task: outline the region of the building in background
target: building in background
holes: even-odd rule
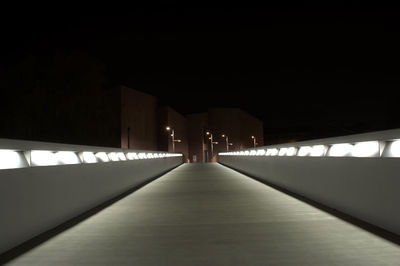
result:
[[[158,108],[158,149],[171,152],[175,151],[184,154],[184,160],[187,161],[188,160],[189,150],[187,128],[187,121],[186,117],[168,106],[163,106]],[[174,137],[171,136],[173,130],[174,134]],[[169,126],[169,130],[165,129]],[[173,145],[173,139],[175,140]]]
[[[244,149],[254,147],[254,141],[257,146],[264,146],[263,131],[263,122],[238,108],[210,108],[207,113],[192,114],[187,116],[189,127],[189,153],[191,162],[195,161],[200,162],[216,161],[216,155],[220,152],[226,151],[227,149],[232,150]],[[211,144],[211,134],[213,139]]]
[[[12,99],[5,109],[0,128],[0,138],[7,138],[99,146],[113,147],[146,150],[162,150],[171,152],[175,151],[183,154],[185,161],[196,162],[204,162],[215,161],[217,153],[227,149],[226,137],[222,137],[223,133],[229,138],[228,149],[235,150],[253,147],[253,135],[259,147],[263,145],[263,124],[260,120],[237,108],[210,108],[207,112],[187,115],[183,115],[168,106],[159,106],[157,98],[151,95],[123,86],[118,87],[84,92],[77,90],[71,90],[66,94],[48,89],[38,90],[32,90],[31,98],[18,105],[18,98]],[[174,143],[171,135],[174,129]],[[212,133],[213,144],[209,141]],[[170,131],[165,130],[168,125]]]

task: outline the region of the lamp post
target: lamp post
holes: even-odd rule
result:
[[[179,139],[176,140],[175,138],[175,134],[174,129],[170,128],[172,127],[167,126],[166,129],[167,131],[171,131],[171,135],[172,145],[173,152],[175,152],[175,142],[179,142],[180,144],[181,140]]]
[[[256,144],[257,145],[255,136],[251,136],[251,137],[253,140],[253,144],[254,148],[256,148]]]
[[[233,143],[229,143],[229,139],[227,135],[223,134],[222,137],[225,138],[226,145],[226,149],[227,153],[229,150],[229,146],[232,145],[233,145]]]
[[[211,146],[211,161],[213,157],[213,146],[214,144],[218,144],[218,142],[214,142],[213,139],[213,134],[208,131],[207,130],[206,135],[207,135],[211,136],[209,137]]]

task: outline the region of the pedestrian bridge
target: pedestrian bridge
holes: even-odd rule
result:
[[[6,206],[24,209],[24,203],[35,209],[39,205],[30,202],[36,194],[28,192],[32,190],[41,190],[30,183],[25,189],[26,197],[13,190],[18,187],[18,182],[8,184],[8,195],[3,182],[11,175],[18,179],[17,171],[39,171],[29,178],[49,175],[54,179],[61,168],[68,169],[69,176],[83,172],[90,175],[105,175],[117,182],[123,181],[115,174],[133,176],[141,174],[141,182],[146,184],[129,189],[127,183],[112,190],[128,192],[98,207],[98,200],[115,195],[107,190],[101,190],[93,183],[97,178],[90,179],[87,184],[92,184],[92,189],[85,187],[85,183],[80,183],[73,194],[65,182],[64,189],[70,192],[59,198],[68,198],[67,202],[58,202],[68,209],[76,196],[87,208],[96,205],[94,209],[50,230],[48,226],[71,217],[75,212],[82,213],[74,204],[74,211],[67,214],[60,212],[61,217],[40,227],[45,232],[22,244],[5,251],[0,258],[9,265],[400,265],[400,240],[395,227],[384,219],[375,221],[373,215],[365,215],[365,210],[356,211],[365,198],[354,192],[355,181],[360,181],[353,166],[366,175],[364,181],[371,185],[371,168],[379,168],[381,180],[386,174],[376,160],[384,159],[380,157],[358,158],[343,157],[339,158],[287,157],[250,156],[250,152],[246,155],[221,155],[218,163],[181,164],[181,158],[170,155],[155,159],[153,152],[150,160],[123,161],[106,163],[106,168],[96,169],[100,164],[75,165],[71,168],[66,165],[56,165],[0,170],[2,186],[1,196],[7,194],[8,199],[23,198],[17,204],[9,201],[0,203],[2,215],[24,215],[28,211],[21,213]],[[330,179],[336,173],[344,176],[348,181],[341,187],[351,187],[338,196],[344,201],[333,198],[328,192],[312,194],[300,184],[306,183],[314,190],[319,190],[328,184],[334,191],[338,188],[330,183],[318,183],[313,177],[325,168]],[[16,236],[6,233],[20,227],[22,231],[40,230],[36,227],[27,227],[26,223],[45,223],[38,217],[24,222],[12,219],[18,226],[5,222],[8,216],[3,216],[0,231],[11,242]],[[386,211],[391,209],[393,221],[397,219],[396,202],[384,201],[386,205],[379,206]],[[343,163],[350,160],[350,175],[335,170]],[[57,213],[56,209],[38,210],[39,214],[31,212],[31,217]],[[125,165],[133,163],[148,163],[145,169],[135,165],[136,172]],[[350,192],[354,195],[356,208],[346,208],[346,204],[353,203],[347,197]],[[58,193],[46,193],[47,201],[58,201]],[[163,174],[154,179],[155,172],[145,173],[151,165]],[[382,192],[381,198],[386,199],[387,187],[382,185],[374,189]],[[391,176],[392,164],[386,162],[387,175]],[[91,193],[100,195],[97,199],[86,200]],[[2,239],[3,250],[10,246]],[[282,182],[277,181],[273,175],[281,176]],[[394,157],[386,159],[392,162],[399,160]],[[291,179],[297,172],[297,182]],[[14,245],[26,238],[26,233]],[[338,175],[339,184],[345,181]],[[53,185],[51,190],[56,190],[59,186]],[[300,165],[306,165],[307,173]],[[395,142],[390,137],[390,146]],[[356,175],[356,180],[351,179],[351,175]],[[377,198],[378,192],[370,195]],[[51,202],[45,207],[52,208]],[[313,187],[310,182],[316,183]]]

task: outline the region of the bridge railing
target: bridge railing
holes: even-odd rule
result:
[[[169,153],[162,151],[148,151],[51,143],[0,139],[0,253],[12,248],[21,243],[69,220],[97,206],[153,179],[183,163],[183,155],[178,153]]]
[[[219,153],[218,162],[263,181],[283,188],[348,214],[400,235],[400,214],[398,210],[400,180],[400,129],[353,135],[268,146],[244,150]]]

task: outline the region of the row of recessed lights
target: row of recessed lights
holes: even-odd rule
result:
[[[25,151],[5,150],[0,148],[0,169],[5,169],[20,168],[32,166],[43,166],[62,165],[71,164],[90,163],[111,162],[132,160],[151,159],[174,157],[179,157],[183,154],[173,153],[167,153],[125,152],[96,152],[98,153],[90,152],[58,151],[37,150]]]
[[[353,143],[342,143],[327,145],[297,146],[288,147],[251,150],[242,151],[224,152],[219,153],[219,155],[226,156],[299,156],[306,157],[304,156],[320,157],[324,156],[335,157],[400,157],[400,140],[393,140],[391,141],[368,141]]]

